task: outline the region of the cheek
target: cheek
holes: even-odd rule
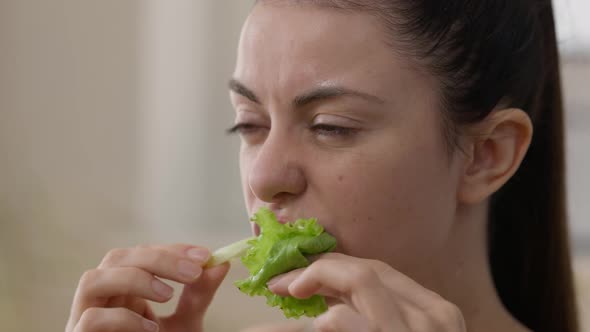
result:
[[[441,150],[432,138],[424,137],[424,141],[414,141],[409,145],[383,144],[370,144],[354,159],[331,164],[332,168],[323,172],[330,175],[323,178],[325,189],[320,200],[328,205],[328,213],[332,213],[331,224],[326,227],[341,240],[341,251],[357,256],[383,260],[399,267],[416,260],[424,261],[425,257],[436,251],[443,243],[450,227],[454,202],[452,179],[444,154],[441,159]]]

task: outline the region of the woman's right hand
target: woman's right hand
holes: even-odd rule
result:
[[[200,332],[202,328],[204,314],[219,286],[229,270],[229,263],[208,269],[202,269],[211,255],[208,249],[191,245],[178,244],[163,246],[140,246],[133,248],[111,250],[104,258],[97,268],[85,272],[80,280],[73,302],[69,319],[65,332],[124,331]],[[173,289],[159,278],[175,281],[185,285],[174,313],[167,317],[156,317],[147,300],[163,303],[172,299]]]

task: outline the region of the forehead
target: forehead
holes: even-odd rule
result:
[[[401,79],[405,67],[387,43],[385,33],[377,18],[367,13],[280,1],[280,2],[263,2],[256,5],[244,26],[240,43],[235,76],[249,85],[257,85],[272,84],[272,86],[263,86],[253,87],[262,90],[282,88],[291,89],[304,89],[306,85],[320,83],[324,80],[334,80],[349,83],[366,79],[382,85],[381,79],[386,79],[390,85]]]

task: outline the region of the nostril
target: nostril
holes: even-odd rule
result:
[[[281,206],[288,201],[295,194],[293,194],[286,192],[282,192],[275,194],[271,201],[270,209],[274,211],[280,211],[283,207]]]

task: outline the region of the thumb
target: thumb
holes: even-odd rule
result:
[[[177,306],[175,313],[171,316],[165,319],[164,325],[180,325],[185,329],[189,327],[193,328],[198,331],[202,328],[203,317],[215,294],[221,283],[228,273],[230,267],[229,262],[221,265],[204,269],[202,274],[194,283],[185,285]]]

